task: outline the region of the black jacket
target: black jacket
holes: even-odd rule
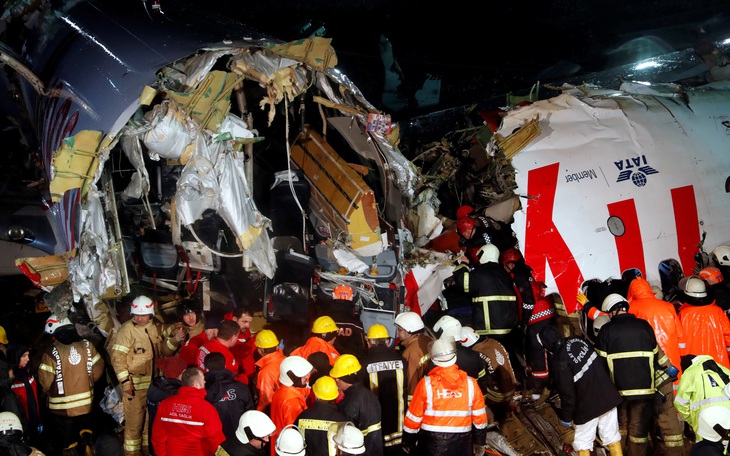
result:
[[[620,404],[622,399],[611,379],[610,374],[604,362],[590,345],[584,339],[577,337],[569,337],[561,340],[556,348],[552,358],[550,371],[553,377],[557,391],[560,397],[561,408],[557,412],[560,419],[567,422],[572,421],[576,424],[582,424],[600,416]]]
[[[157,411],[161,401],[173,395],[177,394],[180,387],[182,386],[181,381],[175,378],[168,378],[160,376],[153,379],[147,393],[146,400],[149,417],[148,438],[151,443],[152,427]],[[150,444],[151,455],[155,453],[151,445]]]
[[[366,384],[369,388],[378,398],[381,406],[382,430],[386,446],[393,446],[401,443],[403,428],[403,421],[407,407],[407,391],[406,378],[407,366],[402,356],[384,345],[376,345],[369,348],[362,365],[368,376]]]
[[[465,293],[469,294],[472,298],[472,326],[479,335],[504,335],[509,333],[517,322],[518,315],[517,300],[511,277],[499,263],[490,262],[476,266],[472,271],[467,272],[462,269],[455,273],[455,279]]]
[[[219,446],[226,452],[224,453],[230,456],[262,456],[270,454],[269,446],[265,445],[260,449],[255,448],[250,444],[243,444],[235,436],[231,439],[228,439]],[[220,454],[220,449],[217,453],[215,454]]]
[[[329,456],[327,436],[327,431],[330,425],[334,423],[347,421],[344,415],[339,411],[333,403],[316,400],[312,406],[301,412],[295,421],[296,425],[301,429],[305,438],[307,456]]]
[[[722,442],[712,442],[707,440],[703,440],[692,445],[690,452],[690,456],[722,456],[726,455],[725,448]]]
[[[226,368],[221,370],[210,371],[205,374],[206,390],[206,400],[214,405],[219,414],[223,428],[223,432],[227,440],[235,439],[235,432],[238,426],[239,420],[242,414],[249,410],[255,409],[256,405],[253,401],[250,391],[247,385],[234,379],[234,374]]]
[[[381,427],[381,409],[380,404],[376,396],[360,382],[356,382],[344,391],[344,397],[338,405],[338,410],[359,429],[363,432],[366,451],[368,456],[383,456],[383,435]]]

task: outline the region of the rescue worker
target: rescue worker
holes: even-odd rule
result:
[[[203,324],[203,331],[197,335],[193,336],[182,342],[178,354],[188,365],[197,365],[199,348],[204,344],[213,339],[217,336],[218,328],[221,320],[216,314],[208,313],[204,319]]]
[[[460,456],[471,454],[481,456],[485,453],[487,415],[483,399],[476,381],[456,366],[456,342],[449,337],[433,341],[430,350],[430,359],[436,366],[418,383],[404,420],[403,450],[405,454],[418,455]]]
[[[236,376],[236,379],[247,382],[246,376],[240,372],[240,366],[230,349],[238,342],[238,337],[240,329],[238,323],[229,320],[225,320],[220,323],[217,334],[214,338],[202,345],[198,351],[197,364],[201,370],[205,370],[205,359],[210,353],[217,352],[224,355],[226,362],[226,368]]]
[[[279,434],[278,438],[276,440],[276,456],[304,456],[306,445],[302,434],[299,428],[294,425],[287,425]]]
[[[63,454],[76,454],[78,446],[93,446],[92,432],[93,424],[92,414],[94,398],[94,385],[101,377],[104,371],[104,361],[92,343],[86,339],[82,339],[68,317],[60,318],[53,313],[46,321],[45,332],[54,337],[53,343],[42,356],[38,371],[40,385],[46,396],[46,402],[56,436],[61,446]]]
[[[249,410],[240,417],[238,427],[235,433],[235,438],[227,440],[221,444],[215,454],[215,456],[263,456],[268,454],[268,447],[271,438],[276,429],[276,427],[268,415],[256,410]]]
[[[720,270],[724,277],[730,276],[730,245],[721,245],[713,249],[710,256],[711,260],[711,264],[718,268]]]
[[[725,281],[722,273],[720,269],[716,267],[706,267],[699,271],[698,275],[704,280],[707,286],[707,293],[714,298],[717,305],[727,314],[730,309],[730,283]]]
[[[30,444],[43,447],[42,443],[40,438],[43,430],[43,426],[41,418],[40,399],[38,391],[38,382],[36,378],[30,370],[30,359],[31,347],[21,344],[19,344],[11,347],[8,351],[8,357],[9,363],[13,370],[14,377],[11,388],[18,398],[27,419],[27,430],[26,434]]]
[[[149,424],[146,418],[146,395],[156,370],[155,359],[161,356],[173,356],[173,350],[163,342],[156,326],[151,319],[154,314],[154,302],[146,296],[140,295],[132,301],[130,310],[131,318],[123,324],[116,333],[111,344],[110,357],[112,366],[123,391],[123,404],[125,420],[123,445],[125,456],[138,456],[149,453],[148,428]]]
[[[194,366],[186,369],[182,375],[182,385],[177,394],[163,400],[159,407],[157,415],[153,424],[152,442],[156,456],[213,456],[220,444],[225,441],[220,418],[214,406],[205,400],[205,379],[203,371]]]
[[[664,367],[671,369],[672,378],[680,379],[681,375],[681,355],[686,347],[683,328],[673,305],[665,301],[657,299],[648,282],[642,277],[637,277],[630,282],[628,290],[629,313],[649,322],[654,332],[659,348],[666,356],[670,365]],[[683,451],[683,427],[678,418],[678,413],[674,406],[674,385],[678,383],[663,375],[663,371],[658,371],[660,377],[655,379],[655,384],[657,388],[658,414],[656,418],[657,423],[662,432],[662,438],[660,442],[656,442],[656,446],[661,449],[662,454],[681,456]]]
[[[361,431],[364,437],[366,450],[369,456],[380,456],[384,454],[383,446],[384,442],[381,419],[381,407],[377,397],[373,392],[363,385],[360,375],[362,367],[357,358],[349,354],[344,354],[339,357],[330,371],[329,375],[334,378],[338,388],[344,395],[338,404],[338,410]]]
[[[350,422],[332,424],[327,434],[332,436],[330,439],[333,443],[336,456],[347,456],[364,454],[366,451],[363,432]]]
[[[648,322],[628,313],[629,304],[623,296],[612,292],[604,300],[601,308],[603,312],[607,313],[611,320],[600,329],[595,346],[596,351],[607,363],[615,385],[623,399],[619,407],[619,426],[623,441],[628,434],[627,454],[632,455],[645,455],[648,447],[648,438],[653,419],[655,384],[655,371],[659,365],[658,347],[652,327]]]
[[[730,369],[730,357],[727,352],[730,348],[730,322],[727,316],[714,302],[707,294],[705,282],[699,276],[690,276],[685,283],[682,295],[682,304],[679,310],[679,317],[686,334],[686,353],[695,355],[706,354],[714,358],[717,363]]]
[[[230,350],[237,362],[240,370],[245,376],[247,380],[243,383],[251,384],[250,380],[255,373],[255,367],[254,352],[256,351],[255,338],[252,334],[250,327],[254,317],[254,311],[248,307],[238,307],[224,317],[224,320],[231,320],[237,323],[239,327],[239,333],[237,337],[236,343]]]
[[[725,396],[724,389],[730,381],[730,369],[720,365],[709,355],[700,355],[692,358],[691,365],[686,368],[680,381],[674,402],[676,408],[682,418],[696,434],[699,420],[698,415],[703,409],[711,405],[719,405],[730,408],[730,398]]]
[[[523,341],[526,364],[526,370],[525,380],[529,389],[534,393],[542,396],[546,399],[548,394],[549,362],[547,351],[537,342],[537,334],[544,328],[555,324],[555,312],[553,304],[544,294],[544,284],[536,280],[532,274],[532,268],[526,264],[521,252],[515,248],[511,248],[500,254],[500,262],[512,279],[516,293],[521,325],[524,335]],[[515,337],[523,336],[518,332]]]
[[[177,321],[164,329],[162,333],[163,340],[171,344],[171,349],[177,352],[185,346],[189,340],[204,332],[204,323],[199,314],[194,303],[189,299],[184,299],[176,306]],[[198,355],[196,351],[193,356]],[[194,365],[194,362],[189,363]]]
[[[333,346],[338,333],[338,328],[333,319],[328,316],[320,316],[313,322],[311,330],[311,335],[303,346],[297,348],[292,351],[290,355],[299,356],[306,359],[314,352],[321,352],[326,354],[331,367],[340,355],[339,351]]]
[[[496,421],[503,422],[511,412],[510,405],[516,391],[516,378],[506,350],[499,342],[486,336],[479,336],[470,326],[463,326],[461,332],[459,343],[463,346],[472,350],[478,354],[484,365],[486,372],[486,391],[482,391],[490,423]]]
[[[483,395],[486,394],[488,386],[486,376],[486,369],[482,360],[478,354],[472,350],[459,343],[456,344],[457,356],[456,364],[458,368],[464,371],[471,377],[476,379],[478,384]],[[450,337],[457,341],[461,341],[462,324],[455,318],[448,315],[444,315],[435,323],[433,329],[439,338]]]
[[[690,456],[723,456],[727,455],[727,450],[728,440],[730,436],[730,408],[718,405],[713,405],[702,410],[699,415],[699,421],[697,433],[702,439],[693,445],[690,451]]]
[[[44,453],[33,447],[25,443],[23,439],[23,435],[24,431],[18,416],[11,412],[5,411],[0,413],[0,454],[7,456],[44,456]]]
[[[466,256],[471,264],[478,264],[479,260],[477,254],[478,250],[483,246],[491,243],[491,238],[485,228],[481,226],[477,226],[477,222],[472,218],[467,215],[457,220],[457,231],[460,236],[459,245],[466,247]]]
[[[308,456],[330,456],[334,453],[334,449],[327,437],[327,431],[332,423],[347,421],[345,417],[337,408],[335,402],[340,393],[334,378],[327,376],[321,376],[311,387],[316,399],[312,406],[301,412],[297,418],[295,423],[303,432],[306,444],[306,451]]]
[[[426,375],[429,364],[430,356],[428,346],[434,340],[425,333],[425,326],[420,316],[414,312],[401,312],[395,318],[394,322],[396,329],[396,333],[402,347],[402,356],[406,363],[406,373],[407,399],[409,405],[418,382]]]
[[[260,358],[256,363],[258,370],[256,377],[257,405],[256,409],[260,411],[268,413],[272,397],[279,386],[280,366],[285,357],[282,351],[279,347],[279,341],[273,331],[267,329],[263,329],[256,334],[255,343]]]
[[[310,391],[308,380],[314,367],[304,358],[294,355],[290,355],[283,360],[280,366],[280,376],[279,380],[281,384],[272,397],[270,416],[277,429],[271,437],[275,441],[279,431],[289,424],[293,424],[302,411],[307,410],[307,401]],[[271,455],[275,455],[275,446],[271,445]]]
[[[367,386],[378,398],[381,409],[382,432],[384,440],[384,453],[389,454],[400,453],[400,447],[403,429],[403,421],[407,403],[406,366],[402,356],[390,347],[392,339],[384,325],[377,323],[369,327],[367,334],[368,350],[362,364],[368,376]]]
[[[338,329],[338,333],[333,345],[337,352],[341,354],[349,353],[355,356],[359,359],[363,357],[367,348],[363,326],[362,322],[356,312],[356,308],[353,301],[354,293],[351,287],[346,284],[339,284],[333,289],[332,296],[332,301],[323,305],[324,315],[329,315],[333,320]]]
[[[550,374],[560,398],[560,407],[556,412],[561,423],[568,428],[573,423],[575,428],[574,439],[572,443],[573,449],[578,451],[579,456],[589,456],[592,452],[596,435],[600,436],[602,444],[608,448],[611,456],[622,456],[621,437],[619,430],[617,407],[622,403],[622,398],[613,383],[609,372],[592,347],[584,339],[575,336],[562,338],[555,326],[549,326],[542,329],[537,336],[538,342],[552,354]]]
[[[18,416],[24,429],[27,429],[27,419],[22,405],[18,397],[13,392],[11,386],[13,381],[14,373],[12,368],[8,362],[0,355],[0,412],[11,412]]]
[[[216,352],[212,352],[205,357],[205,386],[206,394],[205,399],[214,406],[220,417],[226,439],[233,438],[240,416],[247,411],[255,408],[255,404],[247,385],[235,379],[233,373],[226,369],[226,361],[223,354]]]

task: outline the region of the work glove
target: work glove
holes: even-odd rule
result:
[[[582,306],[586,306],[585,305],[588,301],[588,299],[586,295],[584,293],[580,292],[579,292],[576,297],[576,301]]]
[[[567,421],[560,420],[560,424],[566,427],[571,427],[571,423],[569,422],[565,422]]]
[[[676,367],[672,365],[665,371],[668,376],[672,378],[673,381],[676,381],[679,371]]]
[[[134,386],[132,381],[128,378],[123,382],[121,384],[123,390],[126,395],[130,396],[134,396],[135,392]]]
[[[476,456],[483,456],[485,453],[485,449],[484,445],[477,444],[473,444],[473,455]]]

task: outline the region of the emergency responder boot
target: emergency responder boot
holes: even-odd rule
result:
[[[621,446],[621,442],[619,441],[620,442],[615,442],[608,445],[608,448],[610,456],[623,456],[623,454]]]
[[[92,431],[88,429],[82,429],[79,434],[79,448],[78,453],[83,456],[95,456],[94,448],[93,435]]]

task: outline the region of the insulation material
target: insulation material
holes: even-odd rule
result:
[[[325,71],[336,67],[338,60],[334,49],[331,45],[332,38],[314,37],[294,41],[282,44],[277,44],[270,46],[270,50],[275,53],[284,57],[291,58],[304,63],[313,68],[319,71]]]
[[[222,71],[211,71],[193,91],[184,93],[168,91],[168,96],[175,101],[202,127],[211,131],[217,131],[231,108],[231,92],[236,85],[241,82],[242,78],[235,74]]]
[[[98,131],[84,130],[73,136],[64,139],[60,148],[53,155],[51,166],[52,170],[50,186],[50,190],[53,202],[59,203],[66,192],[71,189],[81,189],[82,197],[88,189],[88,185],[93,178],[98,165],[98,148],[102,138],[102,133]]]
[[[312,200],[316,205],[317,216],[327,221],[346,237],[348,246],[361,256],[375,256],[383,250],[377,208],[373,192],[362,179],[334,150],[317,132],[305,127],[291,150],[291,159],[304,173],[312,188]]]
[[[35,284],[44,287],[52,287],[66,281],[68,277],[68,263],[76,254],[76,250],[54,255],[49,255],[41,257],[33,257],[19,258],[15,260],[15,265]]]
[[[149,157],[153,160],[158,160],[162,157],[168,159],[179,159],[194,137],[195,124],[189,121],[185,114],[177,104],[166,99],[145,115],[151,127],[143,136],[143,142],[149,152]]]

